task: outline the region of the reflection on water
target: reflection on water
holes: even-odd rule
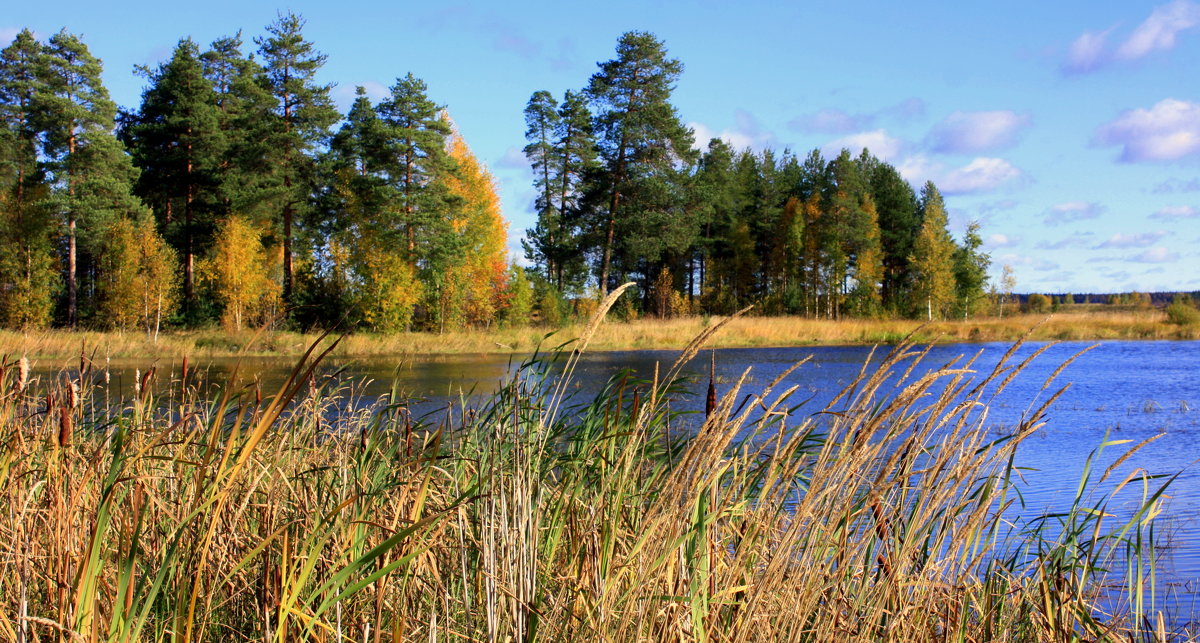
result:
[[[1058,383],[1072,385],[1048,410],[1046,426],[1022,445],[1017,465],[1028,468],[1025,501],[1029,514],[1070,504],[1087,456],[1106,436],[1135,443],[1160,433],[1167,434],[1134,455],[1124,467],[1141,467],[1153,473],[1182,473],[1173,484],[1166,512],[1168,555],[1163,563],[1167,586],[1179,591],[1181,609],[1189,610],[1200,591],[1200,486],[1194,464],[1200,451],[1200,342],[1106,342],[1079,357],[1059,376]],[[519,359],[491,354],[430,358],[331,360],[321,366],[319,377],[349,383],[369,399],[388,393],[393,387],[412,399],[414,414],[437,409],[464,396],[489,394],[514,368]],[[725,349],[714,351],[718,388],[724,391],[751,367],[745,391],[760,389],[794,363],[811,355],[812,360],[783,380],[785,386],[799,385],[798,399],[812,398],[800,413],[817,411],[857,376],[871,349],[867,347],[809,347],[774,349]],[[1014,425],[1025,411],[1044,402],[1057,387],[1042,391],[1043,382],[1065,361],[1089,344],[1073,342],[1052,346],[990,404],[989,422],[999,427]],[[621,351],[586,355],[576,373],[573,387],[582,400],[598,391],[608,378],[626,368],[648,380],[658,367],[664,372],[677,356],[676,351]],[[295,360],[274,358],[245,358],[238,360],[211,360],[189,376],[214,387],[225,386],[235,369],[246,386],[259,385],[266,395],[280,388]],[[957,358],[982,351],[975,368],[990,371],[1009,344],[964,344],[933,347],[922,366],[931,369]],[[130,392],[137,375],[154,365],[159,383],[179,377],[180,362],[107,362],[113,390]],[[706,350],[686,366],[694,396],[676,403],[678,409],[701,411],[711,354]],[[1092,469],[1100,472],[1123,453],[1125,447],[1112,447]],[[1019,361],[1043,345],[1030,343],[1014,357]],[[42,369],[71,368],[71,363],[37,365]]]

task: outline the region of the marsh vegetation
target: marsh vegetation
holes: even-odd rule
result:
[[[414,419],[397,393],[367,405],[348,403],[355,390],[327,388],[312,375],[336,342],[314,344],[275,394],[258,393],[235,375],[220,395],[201,395],[185,373],[171,380],[144,373],[131,400],[98,405],[103,376],[85,361],[77,378],[37,382],[21,362],[6,362],[0,380],[0,502],[6,519],[0,529],[0,633],[8,640],[509,640],[704,641],[1156,639],[1185,633],[1155,607],[1155,524],[1169,479],[1124,467],[1126,455],[1101,470],[1086,457],[1085,476],[1068,507],[1050,514],[1024,511],[1014,453],[1041,425],[1058,392],[1058,368],[1042,387],[1048,396],[1000,436],[987,428],[988,404],[1041,350],[1017,362],[1015,345],[993,369],[965,361],[917,369],[926,351],[905,343],[866,367],[824,408],[805,408],[796,390],[778,378],[745,399],[744,376],[713,396],[699,429],[685,431],[670,403],[680,395],[679,369],[720,327],[715,323],[685,348],[678,364],[643,381],[622,375],[585,400],[570,396],[573,373],[596,330],[596,321],[565,351],[534,356],[484,402],[452,407],[428,424]],[[1135,451],[1145,445],[1109,441],[1102,448]]]

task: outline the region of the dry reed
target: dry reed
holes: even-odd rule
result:
[[[217,399],[203,399],[188,381],[157,381],[148,369],[133,400],[103,404],[104,376],[86,371],[78,382],[29,382],[5,362],[0,384],[0,639],[18,641],[460,641],[997,641],[1151,640],[1172,635],[1148,598],[1153,584],[1153,523],[1166,483],[1135,470],[1114,490],[1083,483],[1073,505],[1052,516],[1022,516],[1013,459],[1023,440],[1043,425],[1043,404],[1000,438],[987,432],[987,398],[1023,365],[1004,363],[982,375],[972,360],[931,369],[916,366],[924,352],[902,343],[822,410],[799,407],[782,376],[741,405],[743,380],[726,390],[700,428],[682,437],[669,403],[681,393],[671,376],[644,382],[619,376],[595,399],[575,400],[565,394],[567,378],[553,356],[531,359],[486,403],[415,423],[397,393],[363,405],[354,384],[315,378],[314,365],[337,345],[313,343],[274,397],[234,380]],[[1118,515],[1107,507],[1114,494],[1140,493],[1135,511]],[[61,418],[69,418],[74,430],[62,437]]]

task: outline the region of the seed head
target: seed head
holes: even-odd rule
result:
[[[18,391],[24,391],[24,390],[28,383],[30,371],[30,361],[24,356],[18,361],[18,374],[16,383]]]

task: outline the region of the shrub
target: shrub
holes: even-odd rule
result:
[[[1043,294],[1035,293],[1028,296],[1022,307],[1023,312],[1042,314],[1047,313],[1051,311],[1052,305],[1050,298]]]
[[[1200,325],[1200,310],[1197,310],[1189,296],[1185,295],[1177,295],[1173,300],[1166,310],[1168,322],[1182,326]]]

